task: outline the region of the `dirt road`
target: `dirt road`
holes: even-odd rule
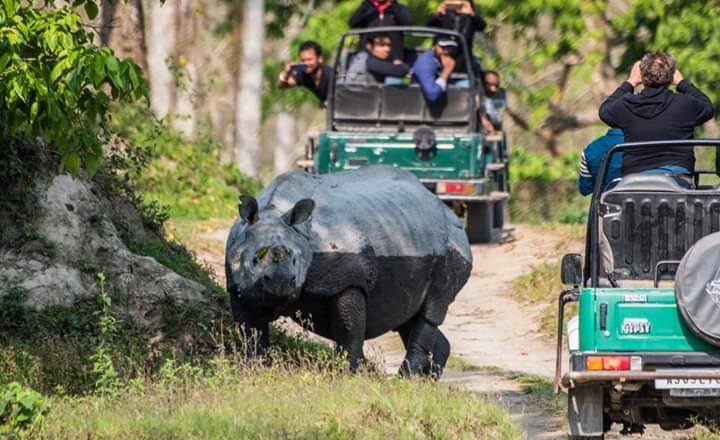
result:
[[[473,246],[474,265],[471,278],[452,306],[442,329],[452,344],[453,355],[460,357],[468,364],[486,368],[481,371],[464,372],[447,370],[442,381],[483,395],[504,405],[523,427],[528,439],[565,439],[564,417],[539,400],[525,393],[520,384],[498,370],[519,372],[551,378],[554,371],[554,342],[540,336],[537,331],[537,318],[542,308],[518,303],[511,295],[511,282],[537,264],[558,259],[566,251],[582,252],[582,243],[568,238],[568,234],[545,228],[541,229],[521,226],[507,232],[502,244]],[[396,334],[389,334],[369,342],[366,347],[369,356],[377,359],[380,355],[388,372],[396,372],[403,356],[402,346]],[[214,269],[223,283],[223,257],[217,249],[222,249],[218,242],[224,243],[227,233],[226,229],[201,234],[199,241],[209,245],[196,250],[200,259]],[[687,433],[672,435],[652,428],[642,438],[651,440],[687,438]],[[607,435],[608,439],[626,438],[614,433]]]

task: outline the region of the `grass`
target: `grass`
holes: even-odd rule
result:
[[[450,370],[463,372],[484,371],[486,370],[482,367],[477,366],[464,359],[465,358],[455,355],[451,355],[448,359],[445,369]]]
[[[559,294],[565,287],[560,280],[560,262],[554,263],[542,263],[534,267],[530,272],[515,279],[512,288],[513,295],[522,302],[529,304],[542,306],[539,319],[538,330],[545,337],[555,337],[557,326],[557,299]],[[565,326],[570,318],[577,314],[577,304],[571,303],[565,307]]]
[[[544,377],[522,373],[515,372],[505,373],[504,376],[517,382],[523,391],[535,399],[547,410],[559,416],[563,416],[567,411],[567,399],[565,394],[555,394],[553,390],[553,385],[552,381]]]
[[[561,261],[562,255],[569,252],[582,252],[585,229],[585,225],[552,225],[548,224],[536,226],[541,231],[546,230],[558,236],[555,247],[557,257],[550,261],[540,263],[532,268],[529,272],[515,279],[512,284],[512,295],[518,300],[526,304],[542,307],[537,330],[545,337],[552,337],[556,335],[557,317],[557,300],[561,291],[567,287],[562,284],[560,277]],[[565,323],[577,313],[577,304],[571,303],[565,308]]]
[[[521,438],[521,431],[504,410],[472,394],[455,390],[438,383],[421,380],[407,380],[306,370],[262,369],[226,376],[186,378],[169,384],[158,383],[137,385],[118,399],[111,401],[94,398],[79,401],[59,399],[53,402],[53,411],[44,428],[42,438],[93,438],[114,439],[137,438],[170,439],[273,439],[278,438],[301,439],[473,439],[478,438],[511,439]]]

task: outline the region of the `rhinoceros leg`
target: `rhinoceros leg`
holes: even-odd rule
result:
[[[245,355],[251,357],[264,354],[269,344],[269,322],[258,320],[253,313],[249,310],[231,293],[231,305],[233,316],[244,339],[245,348],[244,346]]]
[[[347,353],[351,371],[355,371],[363,360],[363,345],[365,337],[366,321],[367,316],[365,294],[360,290],[352,288],[346,290],[335,297],[331,323],[331,329],[332,339],[336,342],[337,350],[341,352]]]
[[[450,346],[448,341],[438,328],[424,319],[421,315],[417,315],[410,321],[398,329],[406,349],[406,355],[399,372],[403,376],[425,375],[436,377],[440,376],[449,356]]]

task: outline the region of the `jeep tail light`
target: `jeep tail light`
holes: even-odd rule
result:
[[[590,371],[612,371],[631,370],[631,356],[588,356],[586,359],[586,368]]]
[[[458,182],[438,182],[437,187],[437,193],[444,194],[474,194],[478,191],[474,184],[470,183]]]

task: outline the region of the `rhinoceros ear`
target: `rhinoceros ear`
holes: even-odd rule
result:
[[[288,225],[292,226],[298,224],[306,222],[310,217],[315,207],[315,202],[311,199],[303,199],[298,201],[292,209],[283,216]]]
[[[249,224],[253,224],[257,220],[258,206],[256,199],[251,196],[244,195],[240,197],[241,204],[239,206],[239,215]]]

